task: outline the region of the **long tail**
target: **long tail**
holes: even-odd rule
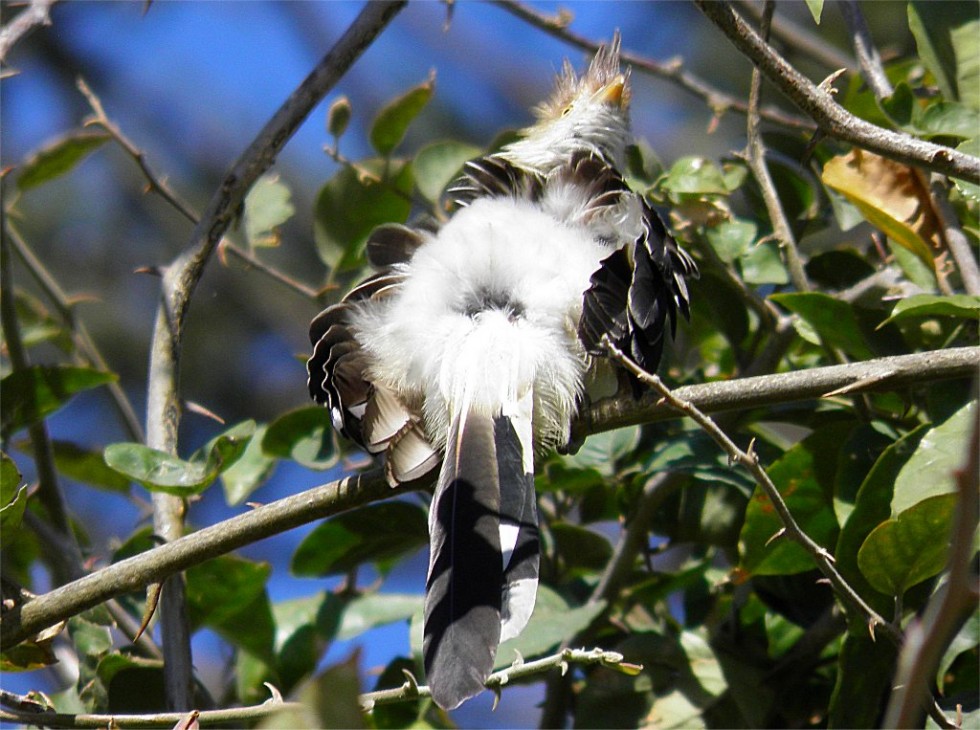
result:
[[[499,642],[520,633],[530,616],[537,587],[539,546],[533,477],[530,412],[530,394],[525,400],[493,417],[470,410],[457,414],[452,420],[445,457],[430,511],[430,560],[425,599],[423,653],[427,680],[435,703],[450,710],[481,691],[493,667]]]

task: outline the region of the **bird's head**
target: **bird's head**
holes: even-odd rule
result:
[[[628,67],[624,72],[620,67],[620,38],[618,30],[609,45],[600,47],[586,72],[580,78],[567,59],[550,97],[534,109],[538,122],[522,132],[522,139],[509,146],[505,153],[519,162],[534,160],[533,166],[543,173],[564,163],[577,151],[597,152],[617,166],[622,165],[625,148],[630,140],[629,106],[631,95]]]

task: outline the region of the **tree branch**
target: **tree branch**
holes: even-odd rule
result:
[[[262,173],[271,166],[282,148],[305,118],[402,7],[405,1],[368,3],[334,46],[282,105],[232,167],[211,199],[184,250],[165,270],[151,347],[148,384],[146,440],[148,446],[176,455],[180,407],[178,377],[183,324],[191,297],[213,251],[234,219],[247,192]],[[175,575],[164,587],[161,605],[168,701],[173,710],[187,709],[191,703],[191,659],[182,580]],[[155,532],[166,542],[179,539],[183,531],[184,504],[180,498],[158,493],[153,495]]]
[[[784,527],[772,537],[785,536],[800,545],[811,557],[830,583],[836,595],[850,610],[863,616],[873,632],[879,627],[886,636],[896,644],[900,644],[901,638],[899,630],[890,624],[865,602],[836,569],[832,555],[815,541],[798,525],[779,491],[761,464],[750,443],[747,451],[741,449],[708,417],[690,402],[680,398],[663,384],[659,377],[643,370],[604,336],[604,343],[609,352],[638,378],[652,387],[669,407],[691,418],[727,453],[731,463],[741,464],[751,475],[770,501]]]
[[[49,626],[118,595],[137,590],[214,557],[315,520],[408,491],[405,487],[394,493],[387,485],[380,470],[376,469],[296,494],[226,520],[102,569],[79,580],[39,596],[5,615],[0,629],[0,645],[5,650]],[[972,347],[894,357],[796,372],[687,386],[675,390],[673,395],[688,401],[704,412],[751,408],[818,398],[831,391],[859,392],[906,388],[941,379],[974,377],[980,360],[980,348]],[[596,403],[582,412],[572,431],[579,437],[624,426],[675,418],[678,414],[655,394],[648,394],[638,400],[613,400]],[[422,489],[427,485],[413,485],[412,489]]]
[[[748,112],[748,103],[711,85],[702,79],[684,69],[682,60],[674,58],[666,62],[659,62],[624,51],[620,54],[622,61],[650,75],[667,80],[687,92],[705,101],[714,114],[719,116],[728,109],[744,114]],[[594,53],[600,45],[572,31],[567,27],[571,17],[561,14],[553,18],[515,0],[496,0],[495,4],[528,23],[576,47]],[[760,110],[761,116],[769,122],[793,129],[813,130],[813,125],[808,120],[791,115],[775,107],[768,107]]]
[[[31,0],[28,6],[0,30],[0,61],[6,61],[6,57],[9,52],[18,41],[37,27],[50,25],[50,9],[57,0]]]
[[[768,79],[805,113],[815,120],[820,129],[829,135],[897,161],[974,182],[980,182],[980,159],[953,149],[915,138],[907,134],[884,129],[858,118],[837,105],[830,91],[812,83],[771,48],[749,24],[727,3],[714,2],[710,0],[693,0],[700,11],[721,29],[736,47],[758,66]]]

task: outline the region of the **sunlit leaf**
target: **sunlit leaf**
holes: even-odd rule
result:
[[[965,196],[975,201],[980,201],[980,185],[953,177],[953,181],[958,190]],[[961,152],[971,155],[974,157],[980,157],[980,135],[956,145],[956,149]]]
[[[891,504],[892,515],[897,516],[917,503],[929,497],[953,492],[956,488],[955,472],[965,466],[967,451],[977,417],[977,401],[971,401],[944,422],[931,429],[922,439],[915,451],[902,468],[895,480]]]
[[[815,23],[820,26],[822,12],[824,4],[824,0],[806,0],[807,6]]]
[[[409,502],[393,501],[373,505],[349,511],[327,520],[306,536],[293,555],[290,568],[297,576],[321,576],[345,573],[363,563],[372,561],[380,563],[379,567],[382,571],[396,560],[426,544],[428,539],[427,517],[423,509]]]
[[[388,103],[378,114],[373,123],[369,135],[371,144],[380,155],[387,157],[403,139],[409,125],[428,103],[432,96],[434,88],[434,77],[409,90],[402,95]]]
[[[21,485],[21,474],[14,461],[4,452],[0,450],[0,505],[6,505],[12,501],[17,494],[18,490]]]
[[[825,163],[822,174],[823,182],[843,195],[859,209],[867,221],[931,265],[933,252],[939,248],[940,239],[938,222],[932,209],[928,191],[914,170],[902,164],[856,148],[847,154],[835,157]]]
[[[28,500],[28,493],[27,486],[23,485],[10,499],[5,499],[0,510],[0,546],[6,547],[18,534]]]
[[[262,451],[266,456],[284,459],[291,459],[308,468],[322,470],[334,466],[338,459],[334,438],[334,431],[330,421],[329,410],[320,406],[310,406],[284,413],[270,424],[262,437],[261,445]]]
[[[188,460],[136,443],[118,443],[107,446],[104,452],[106,464],[120,473],[141,484],[150,491],[158,491],[181,496],[188,496],[199,493],[211,485],[221,472],[235,462],[244,451],[255,430],[254,421],[247,421],[234,427],[212,441]]]
[[[959,295],[939,296],[923,294],[910,296],[898,301],[893,309],[891,314],[880,326],[893,322],[920,317],[950,317],[976,320],[980,315],[980,296],[970,295]]]
[[[267,429],[266,425],[257,426],[255,433],[248,443],[240,458],[223,471],[220,476],[224,491],[226,502],[230,505],[240,504],[254,491],[267,481],[275,469],[276,459],[265,455],[262,442]]]
[[[887,595],[900,596],[910,587],[939,573],[946,565],[949,533],[957,501],[956,494],[944,494],[924,499],[902,512],[894,519],[887,520],[872,531],[861,546],[857,555],[858,565],[864,575],[875,589]]]
[[[367,160],[359,163],[358,168],[344,166],[321,188],[315,205],[314,238],[320,259],[330,267],[346,270],[359,265],[367,235],[378,225],[391,222],[404,223],[410,211],[413,182],[413,172],[410,164],[391,161],[387,164],[382,160]]]
[[[728,221],[723,221],[719,225],[706,229],[706,238],[723,262],[730,264],[748,252],[757,239],[757,226],[752,221],[739,219]]]
[[[31,348],[43,343],[52,342],[64,352],[71,352],[74,347],[71,332],[61,320],[53,316],[45,305],[37,298],[17,288],[14,292],[16,313],[19,332],[24,347]],[[0,342],[6,343],[5,337],[6,333],[1,332],[0,337]]]
[[[843,300],[818,292],[793,292],[795,293],[773,294],[770,298],[801,317],[818,333],[823,342],[841,349],[857,359],[870,359],[873,355],[866,342],[851,305]]]
[[[728,194],[730,190],[722,171],[711,161],[702,157],[688,156],[677,160],[671,167],[661,184],[664,189],[674,195],[711,194]]]
[[[267,716],[258,724],[258,728],[290,730],[297,728],[348,728],[353,729],[366,727],[364,714],[359,704],[360,688],[359,652],[355,651],[348,659],[329,668],[319,676],[303,684],[296,692],[297,703],[275,714]]]
[[[70,171],[89,154],[111,138],[107,131],[83,130],[73,132],[50,143],[35,153],[24,162],[17,180],[17,185],[20,190],[26,190],[37,187]]]
[[[432,143],[419,150],[413,161],[414,172],[418,189],[425,198],[434,203],[438,201],[443,190],[460,172],[464,163],[480,154],[480,149],[472,145],[450,140]]]
[[[614,473],[616,460],[633,451],[639,436],[639,427],[627,427],[597,434],[590,435],[576,453],[562,458],[569,466],[580,468],[591,468],[606,476]]]
[[[407,621],[415,614],[422,611],[423,597],[418,594],[366,593],[347,602],[343,608],[336,637],[341,640],[350,639],[376,627],[400,621]]]
[[[291,192],[277,174],[265,174],[252,187],[245,199],[244,220],[246,237],[251,247],[271,247],[278,246],[280,242],[279,227],[293,216],[295,209],[291,199]]]
[[[944,102],[940,101],[929,106],[923,113],[918,121],[918,125],[924,136],[943,137],[955,137],[963,139],[971,139],[980,135],[980,112],[957,102]]]
[[[919,55],[935,79],[946,101],[961,101],[975,108],[980,108],[978,101],[980,94],[976,81],[980,67],[980,45],[975,41],[980,34],[978,26],[978,7],[973,3],[936,3],[914,0],[908,4],[908,17],[909,27],[915,40]]]
[[[789,282],[789,276],[776,247],[771,244],[756,245],[740,257],[739,264],[745,282],[758,285],[769,284],[783,285]]]
[[[74,394],[117,380],[116,374],[81,367],[37,365],[11,373],[0,381],[0,434],[4,440],[17,431],[47,417],[65,405]]]

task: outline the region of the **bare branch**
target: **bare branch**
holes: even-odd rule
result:
[[[50,25],[50,9],[57,0],[31,0],[30,4],[0,30],[0,61],[6,61],[6,56],[17,42],[37,27]]]
[[[770,47],[750,25],[727,3],[713,2],[709,0],[694,0],[697,7],[728,36],[734,45],[757,65],[767,78],[804,112],[814,119],[822,131],[829,135],[898,161],[973,182],[980,182],[980,159],[953,149],[915,138],[910,135],[881,128],[851,114],[836,104],[830,91],[813,84]]]
[[[199,563],[289,529],[407,491],[393,492],[387,485],[380,470],[371,471],[314,488],[244,513],[100,570],[63,587],[37,597],[4,616],[0,632],[0,644],[5,650],[55,623],[121,594],[135,591]],[[674,396],[688,401],[702,411],[742,409],[821,397],[826,392],[858,383],[854,391],[898,389],[943,379],[973,377],[980,362],[980,348],[972,347],[894,357],[846,365],[688,386],[674,390]],[[602,401],[584,411],[572,432],[579,437],[628,425],[678,417],[674,409],[660,402],[660,395],[650,394],[636,401]],[[412,489],[422,489],[426,485],[413,485]]]
[[[891,95],[893,90],[882,65],[880,55],[874,44],[867,24],[856,0],[840,0],[839,6],[847,24],[863,77],[875,96],[880,99]]]
[[[949,201],[948,192],[948,181],[941,175],[934,174],[929,177],[928,186],[933,209],[939,220],[946,245],[959,271],[964,289],[968,294],[980,295],[980,267],[956,213]]]
[[[843,68],[852,69],[857,65],[852,58],[806,27],[797,23],[783,15],[778,15],[773,18],[771,27],[772,35],[795,52],[805,54],[831,71]],[[758,21],[762,15],[762,7],[748,0],[744,0],[738,4],[746,13]]]
[[[405,1],[368,3],[333,47],[276,112],[232,167],[211,199],[184,250],[165,270],[160,304],[157,310],[151,347],[148,386],[146,442],[151,447],[172,454],[176,453],[180,407],[177,382],[184,320],[193,292],[213,251],[234,219],[247,192],[262,173],[271,166],[282,148],[305,118],[402,7]],[[164,586],[161,604],[168,702],[173,709],[188,709],[191,701],[191,673],[190,637],[180,576],[173,576]],[[155,533],[166,541],[176,540],[182,535],[184,505],[180,498],[158,493],[153,495]]]

